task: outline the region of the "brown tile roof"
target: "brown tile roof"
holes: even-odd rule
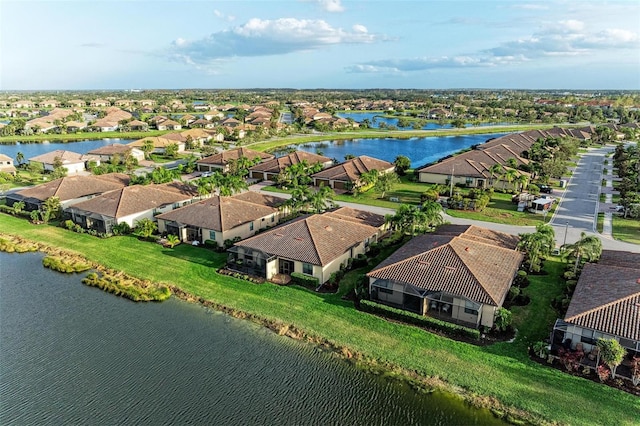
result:
[[[603,250],[598,263],[602,264],[632,268],[640,268],[640,253],[636,253],[624,251],[607,250]]]
[[[336,218],[326,214],[303,216],[297,219],[237,243],[236,246],[247,247],[285,258],[323,266],[327,264],[343,254],[352,247],[375,235],[379,229],[370,226],[358,224]]]
[[[233,198],[237,200],[240,200],[255,204],[265,205],[267,206],[276,208],[282,205],[286,200],[282,198],[270,195],[264,194],[259,193],[254,191],[247,191],[242,193],[234,195]]]
[[[315,178],[336,180],[343,181],[357,181],[362,174],[373,170],[384,171],[394,168],[393,164],[389,162],[366,156],[360,156],[347,161],[319,172],[312,175]]]
[[[88,152],[87,154],[94,155],[104,155],[123,154],[131,151],[132,147],[131,146],[117,143],[114,144],[103,146]]]
[[[598,264],[588,263],[583,268],[565,317],[566,322],[612,335],[636,341],[640,340],[640,267],[630,268],[599,263]]]
[[[153,144],[155,148],[166,148],[167,146],[177,142],[174,140],[168,139],[164,137],[147,137],[132,142],[128,144],[128,146],[135,147],[141,147],[144,145],[145,141],[150,140]]]
[[[54,164],[56,157],[60,159],[63,163],[63,164],[76,163],[87,161],[87,157],[83,154],[78,153],[70,151],[62,150],[57,150],[29,158],[29,161],[34,161],[47,164]]]
[[[471,300],[496,306],[501,306],[508,292],[513,278],[523,259],[523,254],[514,250],[483,241],[452,235],[444,235],[435,233],[415,237],[370,272],[367,276],[407,283],[419,288],[434,292],[440,291],[465,297]]]
[[[310,165],[318,163],[323,163],[332,161],[330,158],[303,151],[296,151],[285,156],[280,157],[265,161],[251,167],[250,171],[257,171],[273,173],[279,173],[280,171],[293,164],[297,164],[305,161]]]
[[[79,210],[115,218],[119,218],[172,204],[191,199],[193,195],[189,193],[184,193],[168,189],[162,185],[134,185],[107,192],[97,197],[73,205],[70,209]]]
[[[34,187],[21,190],[16,194],[24,198],[31,198],[43,201],[52,196],[57,196],[62,201],[69,200],[95,194],[99,194],[126,186],[129,182],[129,176],[121,174],[108,174],[97,176],[72,176],[60,178]]]
[[[171,140],[176,142],[180,142],[184,143],[187,139],[186,135],[184,135],[180,133],[167,133],[162,136],[163,138]]]
[[[446,224],[438,227],[436,231],[437,234],[459,236],[463,238],[475,240],[489,244],[509,249],[515,249],[519,241],[519,237],[517,236],[473,225],[462,225]]]
[[[212,197],[196,203],[156,216],[160,219],[176,222],[183,224],[219,231],[226,231],[246,223],[277,213],[278,209],[269,205],[271,202],[271,197],[266,197],[263,204],[256,202],[261,195],[254,192],[255,196],[252,201],[248,201],[237,196],[229,197],[212,196]]]
[[[327,215],[335,217],[342,220],[358,223],[378,228],[385,224],[385,218],[384,216],[367,211],[354,209],[349,207],[339,207],[341,208],[324,213]]]
[[[231,160],[236,160],[241,157],[244,157],[249,159],[253,159],[257,157],[263,160],[266,159],[273,159],[274,155],[242,147],[233,149],[224,151],[204,158],[197,161],[198,164],[208,164],[225,165]]]

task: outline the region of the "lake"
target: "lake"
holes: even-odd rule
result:
[[[442,393],[424,394],[415,392],[405,384],[361,371],[335,356],[309,344],[286,338],[254,324],[175,299],[162,303],[138,304],[80,284],[81,276],[61,274],[41,267],[42,253],[8,254],[0,251],[0,378],[0,425],[126,424],[147,425],[175,424],[210,425],[401,425],[503,424],[486,410],[473,409],[454,397]]]
[[[384,123],[388,126],[396,126],[400,130],[416,130],[411,127],[398,127],[398,122],[398,118],[384,117],[384,113],[376,112],[342,112],[335,115],[344,118],[350,118],[359,123],[362,123],[365,119],[369,120],[372,128],[379,128],[381,123]],[[452,127],[450,123],[440,124],[433,121],[429,121],[419,129],[426,130],[451,129]],[[467,123],[466,127],[470,128],[475,127],[481,127],[514,124],[503,122],[498,123],[488,122],[483,122],[476,126],[471,123]]]
[[[19,142],[15,144],[0,144],[0,153],[7,155],[15,160],[18,152],[22,152],[26,161],[29,158],[57,150],[67,150],[82,154],[85,154],[90,151],[104,146],[116,143],[127,144],[134,141],[133,139],[106,138],[97,140],[85,140],[69,142],[49,142],[29,143]]]
[[[500,137],[508,133],[491,133],[489,134],[481,134],[435,137],[419,137],[407,139],[383,138],[360,139],[333,141],[314,142],[297,145],[296,149],[314,153],[320,151],[324,156],[342,161],[346,155],[364,155],[392,162],[399,155],[407,156],[411,161],[412,167],[418,167],[436,161],[441,158],[485,142],[489,139]],[[283,154],[284,150],[274,153],[278,156]]]

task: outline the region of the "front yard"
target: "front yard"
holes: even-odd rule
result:
[[[614,214],[612,218],[612,234],[615,239],[635,244],[640,244],[640,219],[623,218],[618,215]]]

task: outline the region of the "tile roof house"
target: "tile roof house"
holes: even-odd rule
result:
[[[463,184],[469,187],[485,188],[499,181],[507,188],[515,189],[516,183],[503,182],[499,176],[492,176],[490,169],[493,165],[498,164],[506,168],[507,161],[511,158],[515,159],[518,166],[526,165],[530,162],[522,156],[524,151],[528,150],[538,139],[550,137],[571,137],[586,138],[576,134],[576,132],[560,128],[554,128],[546,130],[535,130],[502,136],[488,141],[475,147],[475,149],[447,158],[419,169],[418,174],[420,182],[440,184],[450,184],[453,176],[453,184]],[[527,174],[518,170],[519,174]]]
[[[377,241],[378,228],[342,219],[325,213],[321,214],[303,216],[239,242],[229,249],[229,268],[264,277],[269,280],[275,280],[282,276],[286,277],[295,272],[315,277],[322,283],[328,281],[332,273],[338,271],[342,265],[346,265],[349,259],[366,252],[370,244]]]
[[[573,349],[580,342],[585,352],[589,352],[595,344],[598,338],[615,339],[628,350],[640,352],[640,254],[620,251],[604,250],[598,263],[588,263],[584,265],[564,319],[556,321],[552,337],[552,343],[557,346],[569,338]]]
[[[114,155],[119,155],[121,159],[127,155],[131,156],[137,160],[140,161],[144,160],[144,153],[142,150],[124,144],[114,143],[115,144],[108,145],[92,150],[86,154],[91,155],[98,157],[101,161],[110,162]]]
[[[196,162],[197,167],[199,171],[210,171],[221,170],[224,172],[228,171],[228,165],[230,161],[239,159],[241,156],[252,160],[258,157],[261,161],[275,158],[274,155],[250,149],[243,147],[233,149],[224,151],[201,159]]]
[[[157,216],[159,232],[176,235],[183,241],[197,241],[203,244],[206,240],[213,241],[221,248],[226,240],[241,239],[247,238],[264,229],[278,224],[281,214],[278,206],[283,203],[284,199],[252,192],[246,192],[238,195],[228,197],[214,196],[206,199]]]
[[[372,300],[423,315],[475,327],[483,326],[493,327],[496,310],[502,306],[523,259],[523,254],[514,249],[518,237],[472,226],[451,225],[442,231],[415,237],[368,273],[370,296]]]
[[[68,173],[77,173],[85,170],[87,161],[96,160],[94,157],[87,155],[64,150],[56,150],[44,154],[29,158],[29,163],[33,162],[42,163],[45,171],[52,171],[55,169],[55,165],[58,159],[61,161],[63,167],[67,169]]]
[[[173,144],[178,144],[178,152],[183,152],[185,149],[185,143],[178,141],[166,138],[166,137],[159,136],[157,137],[148,137],[137,140],[127,144],[128,146],[141,149],[144,145],[147,140],[151,141],[153,144],[153,153],[164,153],[168,145]]]
[[[112,233],[113,226],[126,222],[131,228],[135,227],[136,222],[144,218],[153,219],[156,215],[164,213],[188,204],[197,196],[196,192],[184,187],[168,184],[160,185],[138,185],[128,186],[104,193],[94,198],[74,204],[64,209],[65,213],[76,223],[87,229],[93,229],[106,234]]]
[[[284,156],[261,162],[249,168],[249,174],[250,178],[265,180],[275,180],[280,172],[290,165],[302,163],[304,160],[309,166],[320,162],[325,169],[333,164],[333,160],[327,157],[321,156],[316,154],[303,151],[295,151]]]
[[[4,173],[8,173],[14,175],[16,174],[16,169],[14,165],[13,160],[12,158],[4,154],[0,154],[0,172]]]
[[[57,179],[32,187],[27,188],[13,193],[7,194],[7,204],[11,206],[16,202],[20,201],[25,202],[25,211],[38,210],[43,202],[54,195],[59,198],[63,208],[88,199],[92,198],[105,192],[121,188],[129,184],[129,176],[125,174],[115,173],[111,173],[97,176],[92,175],[88,176],[70,176]]]
[[[387,173],[395,171],[395,166],[389,162],[366,156],[360,156],[313,174],[312,177],[314,186],[329,186],[334,189],[348,190],[350,185],[358,185],[362,174],[373,170],[377,170],[382,173]]]

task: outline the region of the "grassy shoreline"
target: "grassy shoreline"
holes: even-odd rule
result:
[[[172,132],[167,130],[161,131],[155,130],[144,132],[140,131],[134,132],[120,132],[116,131],[108,132],[92,132],[68,134],[44,134],[25,136],[21,135],[17,136],[10,136],[0,137],[0,145],[12,145],[18,142],[23,143],[35,143],[52,142],[71,143],[84,140],[119,139],[141,139],[147,137],[157,136]]]
[[[262,324],[275,323],[279,332],[325,345],[372,368],[390,369],[408,377],[414,376],[424,384],[459,394],[475,405],[495,408],[534,423],[548,424],[634,424],[637,420],[634,414],[640,409],[640,399],[632,395],[542,366],[528,359],[526,352],[526,335],[512,343],[502,343],[479,347],[437,336],[412,327],[398,324],[355,310],[350,302],[342,300],[339,294],[319,294],[296,287],[281,287],[269,284],[258,286],[230,277],[219,275],[215,271],[226,259],[225,255],[186,245],[180,245],[172,250],[159,245],[141,242],[131,237],[118,237],[100,240],[85,234],[75,234],[54,226],[33,225],[22,219],[0,213],[0,228],[7,232],[34,241],[82,253],[86,258],[112,269],[123,271],[137,278],[168,282],[177,294],[177,289],[186,294],[185,298],[202,303],[210,303],[224,311],[233,312]]]

